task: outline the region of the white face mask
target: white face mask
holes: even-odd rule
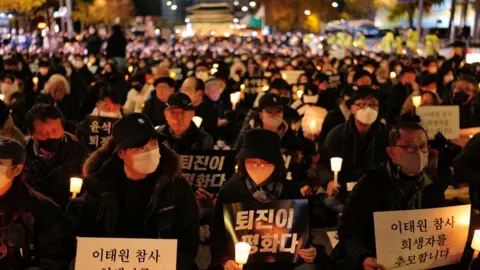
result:
[[[192,70],[194,67],[195,66],[194,63],[190,62],[189,61],[186,65],[187,69]]]
[[[141,153],[135,154],[132,157],[133,164],[133,168],[139,173],[144,174],[150,174],[154,172],[157,168],[159,164],[161,156],[159,150],[159,148],[156,148],[156,149]]]
[[[378,116],[378,111],[368,107],[365,108],[360,110],[355,114],[356,119],[360,122],[365,125],[370,125],[374,122],[375,122]]]
[[[198,71],[200,72],[196,72],[196,76],[197,78],[203,80],[201,81],[205,82],[207,81],[209,76],[208,72],[204,71]]]
[[[2,188],[9,184],[11,180],[9,178],[8,179],[6,175],[8,167],[6,166],[0,166],[0,188]]]
[[[402,155],[397,162],[401,169],[406,175],[417,175],[424,170],[428,163],[428,153],[424,153],[420,151],[415,152],[417,153],[411,154]]]

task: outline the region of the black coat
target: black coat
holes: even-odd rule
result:
[[[108,58],[123,57],[127,56],[126,55],[126,51],[127,41],[122,32],[115,32],[108,38],[108,42],[106,50],[106,54]]]
[[[53,105],[59,109],[62,114],[65,118],[65,129],[69,132],[74,133],[75,131],[76,124],[79,119],[79,105],[75,99],[74,95],[67,95],[60,101],[56,101],[48,94],[42,94],[37,97],[35,104],[48,104]]]
[[[326,187],[328,183],[333,177],[330,166],[330,157],[341,157],[343,160],[341,172],[339,173],[338,182],[342,187],[338,197],[343,201],[346,197],[346,182],[356,182],[365,172],[387,160],[386,148],[388,144],[388,134],[386,126],[377,121],[373,124],[363,140],[356,128],[355,123],[355,118],[352,116],[348,121],[333,129],[328,135],[325,142],[325,154],[321,158],[321,166],[319,166],[319,174],[322,185]]]
[[[15,247],[9,247],[7,252],[7,257],[0,261],[0,269],[21,270],[31,267],[37,269],[67,270],[74,255],[74,240],[73,235],[67,220],[58,206],[46,197],[34,191],[19,178],[17,177],[8,193],[2,198],[1,209],[0,211],[5,220],[8,220],[6,224],[2,224],[2,228],[10,227],[11,228],[15,227],[17,232],[22,232],[26,234],[25,242],[15,244]],[[9,234],[5,230],[7,241],[14,243],[18,237],[9,239]],[[20,247],[23,252],[23,256],[20,256]]]
[[[146,101],[142,110],[142,113],[148,116],[152,122],[153,126],[161,126],[166,124],[166,120],[165,117],[164,112],[167,106],[166,103],[161,102],[157,97],[155,91],[152,91],[148,100]]]
[[[87,41],[87,46],[88,54],[91,55],[96,55],[100,53],[100,51],[103,42],[101,38],[98,34],[99,33],[95,33],[89,37]]]
[[[219,115],[217,108],[217,104],[211,101],[208,97],[204,96],[203,101],[199,106],[195,108],[195,115],[202,118],[202,122],[201,127],[202,128],[215,139],[217,135],[217,130]]]
[[[70,190],[70,177],[82,177],[82,166],[89,153],[88,149],[72,135],[66,133],[62,144],[57,152],[53,157],[46,159],[36,155],[34,148],[34,141],[31,139],[26,142],[25,147],[27,154],[27,159],[25,165],[27,176],[27,181],[32,188],[48,197],[63,208],[65,208],[69,201],[71,195]]]
[[[327,137],[331,130],[332,130],[336,127],[344,123],[345,123],[346,119],[345,117],[338,106],[333,109],[334,110],[329,111],[324,120],[322,127],[321,133],[318,139],[319,145],[319,146],[322,150],[324,148],[324,144]]]
[[[388,100],[388,106],[386,114],[386,119],[389,124],[395,124],[397,120],[400,115],[403,105],[405,101],[410,95],[413,91],[406,86],[400,83],[399,83],[395,85],[394,85],[390,96]]]
[[[212,254],[212,258],[211,269],[223,269],[222,265],[229,260],[235,260],[235,255],[234,244],[227,238],[223,212],[223,205],[239,202],[252,201],[256,200],[248,189],[243,178],[239,177],[238,175],[234,175],[221,189],[217,199],[216,203],[211,231],[210,246]],[[300,185],[293,181],[284,181],[284,185],[278,200],[299,199],[303,198],[300,192]],[[244,270],[257,270],[280,269],[285,270],[294,269],[294,264],[282,264],[276,263],[272,264],[248,265],[244,266]],[[317,262],[322,262],[316,264],[326,263],[323,251],[317,247]],[[320,268],[323,269],[330,269],[328,268]]]
[[[179,171],[180,166],[177,155],[162,143],[160,146],[161,160],[156,172],[150,175],[154,181],[154,187],[145,209],[138,209],[139,212],[143,211],[143,226],[140,231],[131,233],[140,234],[141,238],[160,239],[178,239],[177,262],[177,269],[182,270],[196,269],[195,260],[199,243],[199,214],[195,197],[188,182],[180,176]],[[122,200],[128,191],[122,189],[122,181],[128,181],[124,172],[124,162],[116,155],[111,155],[108,150],[100,149],[86,162],[85,169],[87,176],[84,181],[86,193],[81,208],[78,229],[78,235],[88,237],[119,237],[119,230],[127,220],[123,220],[127,209]]]
[[[157,129],[158,133],[166,138],[166,140],[164,143],[172,149],[179,153],[188,153],[192,150],[210,150],[214,148],[214,142],[212,137],[207,133],[201,129],[197,128],[193,122],[190,125],[190,126],[186,132],[180,137],[174,136],[170,128],[167,124]]]
[[[374,212],[421,209],[442,207],[444,203],[444,195],[445,187],[434,182],[427,177],[417,181],[417,184],[412,186],[411,191],[406,197],[399,187],[399,181],[408,181],[401,178],[394,178],[391,167],[388,162],[366,173],[357,183],[349,197],[341,218],[338,232],[340,241],[332,254],[333,259],[342,265],[341,269],[363,269],[361,266],[365,258],[370,257],[376,257],[375,233],[374,228]]]
[[[480,156],[480,134],[473,136],[457,157],[453,160],[453,164],[455,172],[454,176],[456,181],[460,183],[468,183],[470,187],[470,197],[472,204],[472,208],[478,209],[480,205],[480,168],[479,164]]]

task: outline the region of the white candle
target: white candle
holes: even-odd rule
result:
[[[171,79],[172,78],[176,78],[176,72],[172,71],[171,71],[169,75]]]
[[[33,77],[33,79],[32,80],[35,85],[37,85],[39,80],[38,77]]]
[[[201,117],[195,116],[194,116],[192,120],[199,129],[201,125],[203,120]]]
[[[5,97],[5,95],[4,94],[0,94],[0,100],[3,101],[4,101]]]
[[[302,90],[298,90],[297,89],[296,94],[299,99],[302,98],[302,97],[304,93],[304,91]]]
[[[390,71],[390,79],[392,79],[392,80],[396,78],[397,76],[397,74],[396,73],[392,71],[391,73]]]
[[[422,99],[423,98],[419,95],[415,95],[417,96],[412,96],[412,101],[414,106],[417,108],[421,105]]]
[[[236,105],[238,102],[240,98],[241,93],[240,92],[236,92],[231,94],[230,95],[230,100],[233,106],[233,110],[235,110]]]
[[[310,130],[312,133],[316,132],[317,126],[317,125],[315,120],[311,120],[309,125],[310,129]]]
[[[472,240],[471,247],[474,251],[474,256],[473,254],[472,263],[474,259],[477,258],[480,250],[480,230],[475,230],[473,239]]]
[[[343,159],[338,157],[334,157],[332,158],[331,159],[331,169],[334,173],[334,180],[335,184],[338,184],[338,174],[341,170]]]
[[[248,243],[243,242],[239,242],[235,244],[235,262],[237,263],[241,266],[247,263],[251,247]]]
[[[73,177],[71,178],[70,179],[70,191],[73,195],[72,194],[72,198],[75,198],[77,194],[81,192],[81,189],[83,184],[83,180],[80,178]]]
[[[128,72],[131,73],[133,72],[134,68],[133,66],[129,66],[128,68]]]

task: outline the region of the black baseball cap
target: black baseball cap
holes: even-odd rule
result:
[[[157,137],[160,138],[164,138],[156,132],[154,127],[152,123],[148,117],[143,114],[139,113],[132,113],[122,118],[116,122],[113,128],[112,132],[113,138],[117,143],[114,153],[115,153],[122,149],[134,148],[138,146],[138,144],[149,139]]]
[[[279,109],[283,109],[283,105],[282,105],[280,96],[270,93],[266,93],[260,98],[259,103],[259,108],[260,110]]]
[[[167,103],[167,109],[174,108],[180,108],[186,110],[192,110],[194,109],[192,103],[191,98],[190,100],[189,96],[184,93],[180,92],[176,92],[169,97]]]
[[[17,165],[21,164],[22,165],[25,163],[26,159],[26,152],[23,146],[18,142],[12,139],[4,137],[0,137],[0,158],[5,159],[11,159],[12,161],[12,165]]]

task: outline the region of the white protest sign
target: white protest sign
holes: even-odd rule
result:
[[[299,76],[305,73],[305,71],[301,70],[283,70],[282,72],[281,70],[282,77],[289,85],[297,84]]]
[[[326,232],[329,239],[330,243],[332,247],[333,250],[337,245],[339,243],[338,232],[336,231],[329,231],[327,232]]]
[[[162,270],[176,270],[177,246],[177,240],[157,239],[132,239],[110,238],[86,238],[78,237],[77,252],[75,270],[88,270],[119,269],[130,270],[139,269]]]
[[[459,206],[430,209],[401,211],[379,212],[374,213],[376,248],[378,262],[382,264],[388,269],[428,269],[457,263],[461,260],[467,240],[470,220],[471,205],[463,205]]]
[[[421,106],[416,109],[417,114],[421,120],[421,124],[426,130],[430,139],[434,139],[435,135],[440,132],[448,139],[458,139],[460,136],[460,115],[458,106]]]

